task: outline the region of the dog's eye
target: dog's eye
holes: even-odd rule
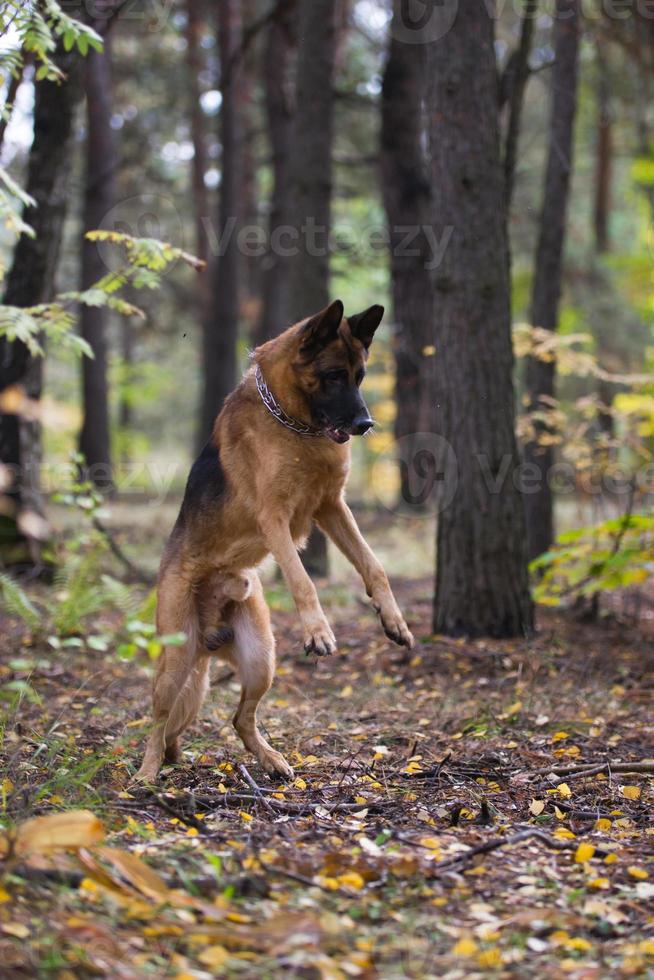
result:
[[[342,370],[334,370],[323,373],[322,380],[329,384],[339,384],[347,382],[347,373]]]

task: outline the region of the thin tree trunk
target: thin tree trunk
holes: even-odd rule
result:
[[[434,271],[438,431],[450,448],[438,460],[444,480],[438,523],[436,585],[433,615],[434,631],[452,635],[520,636],[532,628],[532,609],[527,576],[523,504],[513,480],[520,461],[514,435],[514,402],[509,263],[505,213],[505,189],[501,163],[493,15],[476,0],[445,0],[442,14],[452,26],[445,36],[428,44],[430,142],[432,161],[433,222],[438,236],[446,226],[454,230],[440,267]]]
[[[525,92],[530,73],[529,64],[535,20],[538,8],[538,0],[525,0],[521,29],[520,43],[510,60],[506,74],[507,88],[506,95],[509,111],[504,159],[506,213],[510,210],[513,194],[518,148]]]
[[[395,437],[400,445],[400,503],[416,505],[412,477],[418,445],[417,435],[434,430],[434,330],[429,262],[429,247],[423,230],[430,220],[430,189],[423,143],[424,127],[423,103],[426,83],[426,60],[424,46],[409,44],[397,39],[398,32],[391,28],[391,37],[382,88],[381,121],[381,171],[383,196],[389,228],[394,319],[395,388],[396,408]],[[394,0],[394,21],[400,21],[404,0]],[[408,228],[412,236],[410,248],[406,245]]]
[[[60,48],[55,55],[55,61],[66,77],[65,83],[59,84],[44,80],[35,86],[34,135],[29,157],[26,191],[35,199],[35,206],[24,209],[24,220],[34,228],[35,238],[22,236],[16,246],[11,267],[7,277],[4,304],[26,307],[51,300],[54,294],[54,283],[68,198],[75,111],[82,94],[80,57],[74,52],[65,53]],[[34,542],[20,531],[21,516],[30,511],[41,513],[40,481],[41,431],[40,423],[23,419],[17,415],[2,413],[0,417],[0,461],[11,467],[14,479],[8,493],[13,511],[12,515],[3,517],[0,533],[0,556],[4,561],[33,562],[38,556]],[[41,395],[43,362],[41,358],[32,358],[26,345],[0,338],[0,392],[16,385],[23,387],[31,399],[38,399]]]
[[[602,256],[610,251],[611,184],[613,164],[613,133],[608,66],[600,43],[596,46],[597,96],[597,123],[595,193],[593,218],[595,253]],[[597,391],[600,403],[597,420],[600,430],[610,441],[615,435],[614,419],[611,410],[616,390],[614,385],[604,380],[599,380]],[[601,361],[603,352],[600,348],[599,355]]]
[[[562,271],[568,200],[573,161],[574,125],[577,97],[578,59],[580,36],[580,0],[557,0],[554,34],[555,61],[552,71],[551,113],[548,157],[531,303],[531,322],[533,326],[552,331],[557,330],[562,282]],[[525,446],[525,461],[533,472],[539,474],[537,487],[525,494],[529,558],[533,559],[548,550],[554,539],[553,499],[548,480],[555,459],[549,428],[545,422],[535,423],[535,438]],[[553,407],[555,395],[555,362],[529,358],[527,362],[526,383],[530,412],[546,411]]]
[[[83,421],[79,439],[79,449],[85,460],[84,474],[102,492],[111,493],[114,489],[111,449],[109,397],[107,374],[107,329],[109,317],[107,308],[82,305],[80,311],[80,333],[94,351],[94,358],[83,358],[81,363]],[[105,36],[103,53],[90,51],[84,63],[84,78],[87,106],[86,173],[83,226],[85,232],[99,228],[114,202],[114,183],[116,160],[113,132],[111,126],[112,102],[112,82],[109,37]],[[81,290],[88,289],[105,274],[106,270],[98,244],[82,239]]]
[[[206,124],[200,101],[201,93],[200,76],[205,67],[205,61],[202,54],[201,43],[204,24],[204,5],[197,0],[187,0],[186,7],[187,18],[186,35],[187,45],[186,49],[188,70],[187,81],[190,100],[190,120],[191,136],[194,152],[192,163],[192,177],[191,184],[195,221],[195,252],[198,258],[208,263],[209,255],[209,247],[205,223],[209,217],[209,201],[205,178],[207,167]],[[199,306],[203,319],[206,315],[209,296],[209,277],[206,272],[199,280],[200,301]]]
[[[5,115],[0,118],[0,149],[2,146],[7,126],[10,120],[12,114],[17,93],[23,77],[24,66],[21,67],[18,74],[11,76],[4,102]]]
[[[595,195],[593,217],[596,254],[608,253],[610,246],[609,224],[611,205],[611,184],[613,157],[613,132],[610,99],[608,68],[600,43],[596,47],[597,93],[597,131],[596,154]]]
[[[291,182],[296,229],[299,233],[299,251],[293,260],[291,277],[290,306],[291,321],[297,321],[324,308],[329,303],[330,262],[328,235],[331,226],[332,162],[334,111],[333,80],[336,39],[336,0],[301,0],[299,12],[297,86],[298,97],[293,142]],[[304,555],[305,567],[315,575],[327,575],[327,542],[321,532],[314,531]]]
[[[296,10],[296,0],[291,0],[279,9],[268,30],[264,60],[266,115],[270,146],[272,153],[273,187],[271,198],[269,220],[269,248],[263,264],[262,279],[262,311],[257,340],[260,344],[276,335],[290,324],[289,294],[292,257],[284,254],[287,245],[281,230],[291,222],[290,176],[289,172],[295,96],[292,86],[291,71],[296,46],[293,34],[293,23]]]
[[[205,320],[203,359],[204,384],[198,432],[198,450],[209,438],[216,417],[226,397],[235,386],[237,370],[237,347],[239,316],[239,292],[240,262],[238,235],[241,226],[242,136],[239,108],[242,67],[236,53],[240,50],[242,29],[239,0],[221,0],[217,12],[217,20],[222,78],[221,87],[223,99],[219,118],[222,149],[222,171],[217,236],[222,243],[220,254],[214,258],[211,274],[212,291],[208,315]]]
[[[135,337],[133,324],[129,317],[122,317],[120,331],[121,341],[121,359],[123,375],[123,386],[131,393],[133,383],[132,376],[132,371],[134,360],[134,345]],[[133,426],[133,409],[131,395],[121,391],[118,408],[118,422],[121,438],[121,462],[125,467],[131,462],[131,456],[129,445],[129,433]]]

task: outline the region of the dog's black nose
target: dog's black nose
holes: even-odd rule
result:
[[[373,420],[367,413],[356,418],[351,425],[351,433],[354,435],[363,435],[371,429],[374,425]]]

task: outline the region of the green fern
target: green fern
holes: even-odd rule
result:
[[[0,574],[0,593],[3,607],[9,615],[20,618],[30,630],[36,631],[40,628],[42,621],[42,615],[21,587],[7,575]]]

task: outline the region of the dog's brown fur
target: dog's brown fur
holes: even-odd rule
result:
[[[316,424],[312,406],[323,374],[334,367],[347,372],[350,380],[362,376],[369,346],[383,311],[379,306],[355,318],[344,319],[342,305],[338,301],[316,316],[291,328],[253,352],[254,363],[217,418],[212,439],[191,472],[182,509],[163,556],[159,575],[157,625],[160,635],[184,631],[188,637],[185,648],[167,647],[160,656],[154,687],[154,725],[138,778],[154,781],[164,758],[177,758],[179,735],[194,721],[206,694],[211,650],[206,635],[212,618],[242,573],[251,591],[229,608],[228,625],[235,637],[214,654],[231,663],[239,673],[243,692],[233,723],[244,743],[268,772],[289,776],[293,773],[286,760],[263,739],[256,726],[256,708],[272,683],[275,657],[269,614],[256,568],[271,552],[275,556],[297,606],[304,630],[305,649],[323,655],[335,652],[335,638],[319,603],[316,591],[298,556],[315,520],[357,569],[387,634],[396,642],[411,647],[414,642],[392,594],[385,572],[362,537],[343,496],[350,464],[350,449],[323,436],[305,437],[282,426],[263,405],[253,374],[258,364],[271,391],[289,415],[306,424]]]

